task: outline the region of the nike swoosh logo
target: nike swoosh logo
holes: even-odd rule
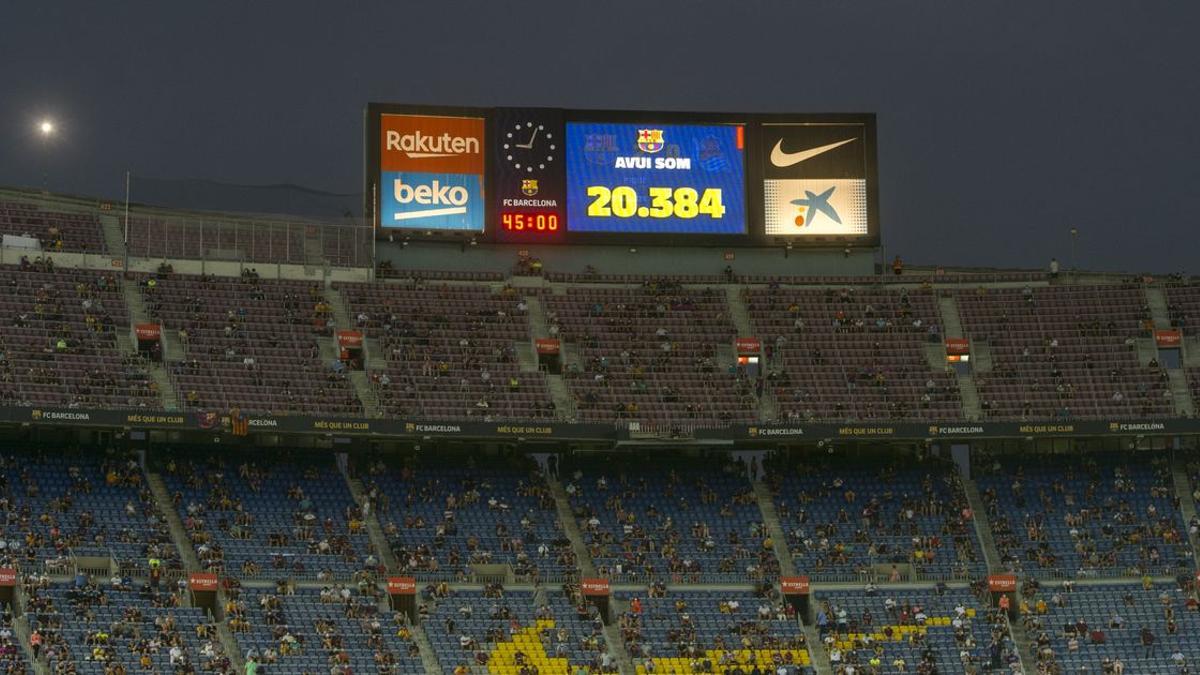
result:
[[[850,138],[845,140],[793,153],[785,153],[782,148],[782,138],[777,142],[771,153],[770,160],[775,167],[785,168],[807,160],[858,139]]]

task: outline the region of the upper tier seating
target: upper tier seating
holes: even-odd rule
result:
[[[1105,455],[1092,454],[1030,457],[1018,461],[1007,457],[989,466],[987,460],[977,462],[977,482],[986,505],[996,545],[1005,566],[1037,575],[1090,576],[1172,574],[1180,567],[1192,567],[1183,518],[1174,503],[1171,471],[1164,458],[1123,454]]]
[[[717,364],[722,350],[731,348],[736,331],[730,319],[725,293],[719,289],[686,289],[673,281],[650,281],[637,288],[572,287],[563,295],[543,295],[550,330],[578,354],[578,367],[569,359],[566,380],[575,396],[581,422],[629,420],[660,425],[713,426],[756,421],[754,383]]]
[[[929,290],[838,289],[806,290],[773,286],[743,292],[753,325],[766,350],[769,387],[778,403],[781,418],[836,420],[949,420],[963,417],[956,379],[952,372],[931,369],[925,355],[926,345],[942,343],[936,300]]]
[[[994,363],[991,372],[977,374],[975,378],[985,416],[998,419],[1115,419],[1169,416],[1174,409],[1165,369],[1139,364],[1135,339],[1148,333],[1149,308],[1141,287],[1111,285],[1107,286],[1064,286],[1013,288],[984,288],[956,293],[965,332],[975,345],[986,341]]]
[[[118,282],[113,276],[95,271],[56,268],[52,265],[24,263],[20,266],[0,266],[0,316],[4,326],[0,333],[0,402],[10,405],[109,408],[160,408],[157,392],[141,364],[135,358],[118,350],[117,334],[129,331],[129,319]]]
[[[381,405],[389,415],[435,420],[481,420],[554,419],[555,411],[544,377],[539,372],[523,372],[517,358],[517,346],[531,344],[526,306],[514,289],[507,287],[497,292],[483,286],[338,283],[352,321],[371,338],[380,351],[372,357],[388,363],[385,372],[372,374]]]
[[[211,457],[191,461],[170,459],[162,474],[203,567],[237,578],[264,578],[345,579],[360,571],[377,569],[362,515],[332,459],[292,457],[275,459],[260,457],[240,461]]]
[[[0,510],[4,520],[0,525],[0,540],[5,542],[0,568],[17,564],[28,570],[43,569],[60,573],[66,572],[72,557],[94,556],[114,559],[125,573],[146,574],[149,560],[156,557],[168,568],[180,569],[181,565],[166,523],[147,487],[135,456],[113,452],[105,456],[84,452],[67,454],[58,448],[46,451],[6,450],[0,455]]]
[[[1200,325],[1196,318],[1200,316],[1200,286],[1194,285],[1172,285],[1165,288],[1165,293],[1168,304],[1168,313],[1171,325],[1181,330],[1185,338],[1190,336],[1189,327],[1193,327]],[[1200,368],[1188,366],[1185,370],[1191,394],[1194,399],[1200,400]]]
[[[321,285],[313,282],[262,280],[250,272],[238,278],[166,274],[142,277],[140,288],[151,316],[161,321],[165,330],[175,334],[184,351],[184,359],[170,363],[181,404],[193,409],[226,410],[233,408],[256,413],[362,416],[362,407],[345,375],[329,363],[322,363],[317,338],[331,335],[332,309],[323,296]]]
[[[106,250],[103,232],[99,219],[96,215],[42,209],[34,205],[20,202],[0,201],[0,234],[32,237],[40,241],[42,249],[49,252],[101,253]]]
[[[676,583],[743,582],[777,576],[779,565],[748,478],[729,464],[719,470],[711,458],[674,461],[625,457],[615,468],[610,462],[581,460],[566,489],[580,529],[599,574],[620,583],[662,580]]]
[[[574,574],[576,560],[556,515],[555,504],[544,479],[524,457],[507,461],[468,457],[460,460],[437,457],[418,462],[414,457],[402,465],[371,464],[365,481],[380,521],[402,571],[422,579],[467,579],[472,564],[508,564],[518,577],[545,580]]]
[[[933,461],[915,462],[909,458],[891,463],[854,465],[838,458],[819,465],[789,465],[772,473],[776,509],[797,569],[816,580],[847,581],[869,578],[869,571],[884,579],[890,578],[892,567],[902,574],[910,569],[920,579],[937,580],[977,578],[987,572],[963,488],[953,466]]]

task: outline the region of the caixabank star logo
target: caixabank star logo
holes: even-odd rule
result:
[[[763,161],[765,234],[773,236],[853,236],[869,234],[865,130],[862,124],[768,124],[763,127],[762,153]]]

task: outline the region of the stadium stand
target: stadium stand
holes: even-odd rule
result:
[[[111,452],[104,456],[84,451],[67,453],[58,447],[40,450],[6,450],[0,457],[0,476],[3,480],[0,508],[6,515],[0,541],[4,541],[3,566],[60,573],[68,573],[78,559],[88,557],[114,560],[123,574],[147,575],[151,558],[159,561],[165,568],[178,570],[182,566],[163,517],[146,485],[135,455]]]
[[[577,587],[567,586],[560,590],[543,590],[544,601],[539,601],[539,594],[523,590],[506,590],[496,586],[488,586],[480,590],[441,590],[433,594],[433,606],[425,623],[434,652],[443,672],[467,672],[471,666],[486,666],[486,672],[498,675],[516,675],[529,672],[554,673],[581,672],[608,673],[617,672],[615,662],[608,649],[599,618],[594,609],[581,604]]]
[[[753,421],[757,418],[755,384],[735,371],[731,358],[721,358],[721,349],[731,347],[735,333],[724,293],[714,288],[688,289],[675,280],[650,280],[635,288],[589,286],[568,288],[565,295],[550,294],[543,297],[551,333],[558,336],[577,353],[578,361],[567,358],[567,381],[574,395],[581,421],[635,420],[657,425],[701,427]]]
[[[833,581],[891,580],[895,577],[940,580],[979,578],[986,570],[967,499],[954,466],[930,460],[883,458],[852,461],[839,455],[816,463],[798,463],[792,460],[768,464],[777,512],[796,566],[814,580]]]
[[[91,253],[104,252],[106,248],[98,216],[86,213],[65,212],[46,209],[31,203],[7,201],[0,201],[0,234],[32,238],[38,241],[43,251],[54,252]]]
[[[992,372],[975,377],[985,416],[1000,419],[1125,419],[1169,416],[1173,408],[1166,372],[1156,364],[1142,365],[1137,359],[1136,340],[1147,335],[1151,324],[1148,304],[1142,289],[1132,284],[1117,285],[1055,286],[962,290],[955,293],[965,329],[973,342],[985,342],[990,349],[994,366]]]
[[[330,306],[319,283],[261,279],[250,269],[239,278],[182,275],[169,273],[139,276],[139,286],[150,315],[161,322],[164,330],[174,331],[184,352],[182,359],[169,363],[182,404],[191,409],[225,410],[236,408],[246,412],[323,415],[362,415],[362,406],[341,367],[321,362],[318,338],[330,336],[334,322]]]
[[[23,651],[14,632],[13,618],[14,614],[11,604],[6,603],[0,610],[0,671],[8,675],[15,675],[28,672],[29,667]]]
[[[668,590],[655,586],[650,593],[618,593],[617,599],[628,603],[629,609],[620,615],[619,624],[626,647],[635,662],[638,675],[649,673],[723,673],[752,671],[804,675],[814,672],[806,637],[793,608],[773,599],[744,592],[723,590]]]
[[[980,672],[985,666],[990,673],[1006,669],[1017,659],[1004,614],[987,611],[971,589],[963,587],[946,588],[910,587],[856,591],[822,591],[816,595],[818,629],[826,646],[834,673],[856,672],[895,673],[961,673]]]
[[[356,504],[332,459],[297,455],[230,459],[214,456],[169,458],[161,473],[197,555],[204,568],[240,579],[288,577],[293,579],[346,580],[364,571],[374,573],[379,564],[371,547],[360,506]]]
[[[1037,455],[1036,461],[996,458],[982,461],[976,478],[985,501],[998,550],[1005,567],[1039,576],[1062,577],[1170,575],[1194,565],[1183,518],[1176,505],[1170,467],[1165,458],[1089,453],[1082,456]]]
[[[56,584],[44,579],[35,580],[24,580],[30,626],[43,645],[38,656],[54,673],[104,674],[142,672],[208,672],[226,674],[234,672],[231,661],[216,640],[212,625],[204,610],[180,605],[183,594],[169,589],[135,588],[128,586],[104,586],[81,579],[73,584]]]
[[[420,280],[406,284],[340,283],[336,287],[346,299],[347,307],[355,326],[377,342],[387,368],[371,373],[374,386],[386,414],[401,417],[417,416],[429,420],[472,420],[553,419],[556,412],[542,373],[522,371],[515,346],[531,343],[526,306],[516,289],[506,286],[496,291],[486,287],[444,284],[428,285]]]
[[[0,401],[10,405],[110,408],[159,408],[156,387],[136,358],[119,351],[117,333],[129,331],[129,318],[117,280],[109,273],[59,268],[40,258],[32,263],[24,258],[19,266],[0,266],[0,287],[4,288],[0,309],[4,316],[0,340]]]
[[[766,349],[768,387],[777,401],[781,420],[942,420],[959,419],[964,415],[953,372],[931,369],[924,352],[927,343],[942,344],[936,301],[931,290],[896,291],[848,287],[819,290],[788,288],[774,282],[767,287],[743,290],[754,328]]]
[[[379,592],[374,584],[362,583],[355,587],[336,585],[319,588],[290,588],[285,581],[272,588],[240,587],[229,592],[225,607],[226,620],[247,660],[252,659],[267,672],[288,675],[321,672],[354,672],[396,675],[423,671],[421,659],[410,629],[402,614],[380,608]]]
[[[1165,286],[1164,292],[1166,297],[1169,321],[1172,327],[1178,329],[1186,336],[1190,320],[1194,322],[1194,318],[1200,316],[1200,286],[1194,281],[1189,284],[1172,284]],[[1186,366],[1184,370],[1190,391],[1194,400],[1200,399],[1200,368],[1193,366]]]
[[[1190,673],[1200,661],[1200,645],[1195,638],[1200,632],[1200,616],[1193,583],[1185,575],[1183,583],[1154,582],[1147,579],[1140,583],[1092,585],[1074,584],[1041,586],[1029,583],[1022,590],[1021,619],[1036,645],[1037,667],[1052,672]]]
[[[748,479],[731,464],[713,466],[711,457],[698,465],[694,459],[647,458],[623,457],[615,468],[609,459],[576,460],[566,490],[585,542],[599,574],[618,582],[669,581],[673,583],[741,582],[768,579],[778,575],[778,560]]]
[[[508,565],[516,577],[525,580],[562,580],[574,574],[576,559],[556,515],[556,507],[545,480],[532,463],[521,457],[493,460],[483,457],[456,458],[411,456],[391,467],[380,460],[367,466],[367,490],[402,571],[427,580],[468,580],[475,566]]]

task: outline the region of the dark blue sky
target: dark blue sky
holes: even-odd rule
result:
[[[45,160],[32,126],[40,115],[52,115],[63,126],[47,167],[51,190],[119,195],[126,167],[142,175],[260,183],[294,182],[340,193],[361,189],[362,108],[367,101],[490,105],[762,111],[874,111],[879,117],[883,233],[887,248],[917,263],[1041,266],[1051,254],[1068,261],[1070,226],[1080,228],[1078,261],[1089,268],[1195,272],[1194,212],[1200,139],[1195,120],[1200,104],[1200,3],[1189,0],[962,1],[874,0],[794,1],[623,0],[316,2],[45,2],[5,2],[0,17],[0,185],[38,185]]]

